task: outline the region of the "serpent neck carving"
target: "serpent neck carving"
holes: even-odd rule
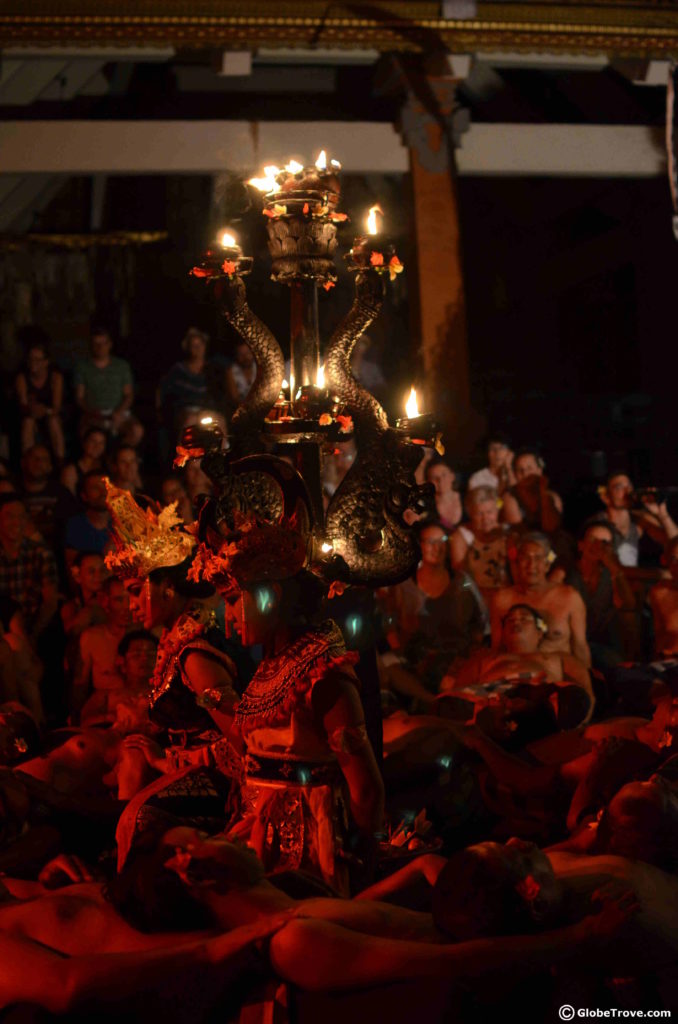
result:
[[[386,414],[378,401],[357,383],[351,372],[351,358],[356,342],[379,314],[383,303],[384,291],[383,281],[376,273],[359,273],[356,278],[356,297],[350,310],[332,335],[325,356],[325,372],[330,388],[338,397],[343,405],[350,410],[358,435],[365,429],[369,432],[387,430],[388,422]]]
[[[248,395],[232,417],[231,426],[233,454],[238,457],[259,452],[262,447],[260,436],[265,417],[275,403],[280,392],[285,370],[284,356],[277,341],[271,332],[250,309],[247,303],[244,283],[239,275],[229,281],[222,279],[220,288],[215,291],[222,313],[252,350],[257,366],[256,378]]]
[[[358,274],[356,281],[356,297],[351,309],[332,337],[324,361],[330,386],[354,420],[357,454],[354,463],[332,498],[326,514],[325,535],[333,547],[332,569],[339,578],[352,583],[375,586],[392,584],[407,578],[413,571],[419,557],[419,548],[410,523],[406,519],[407,512],[418,514],[429,511],[432,500],[432,487],[416,485],[414,472],[421,458],[421,450],[406,442],[389,426],[386,414],[378,401],[361,387],[351,374],[350,361],[355,343],[379,313],[383,297],[383,280],[375,272]]]

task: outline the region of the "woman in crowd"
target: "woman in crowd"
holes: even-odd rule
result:
[[[27,348],[25,369],[18,373],[15,383],[15,388],[21,414],[21,447],[24,452],[38,443],[38,431],[42,430],[45,435],[42,440],[49,443],[55,458],[61,463],[65,453],[64,435],[61,415],[63,400],[63,374],[50,364],[46,343],[35,339]]]
[[[455,471],[442,458],[436,458],[427,464],[425,472],[426,481],[434,486],[437,519],[446,530],[452,530],[459,525],[463,517],[463,509],[461,497],[457,484]]]
[[[527,530],[538,530],[550,534],[560,528],[562,513],[562,502],[559,496],[549,488],[549,482],[544,473],[545,466],[542,458],[533,448],[521,448],[514,456],[513,465],[516,481],[515,485],[504,496],[504,518],[507,523],[517,525],[522,523]]]
[[[91,427],[83,434],[80,444],[81,449],[79,455],[75,461],[64,466],[61,475],[61,483],[69,489],[75,496],[79,496],[81,485],[86,474],[93,472],[103,472],[107,441],[107,436],[104,430],[98,427]]]
[[[510,571],[508,556],[509,526],[499,523],[500,503],[495,490],[484,485],[468,490],[465,501],[469,519],[468,525],[459,526],[450,536],[450,555],[454,569],[467,572],[474,580],[485,600],[489,601],[492,591],[509,583]]]

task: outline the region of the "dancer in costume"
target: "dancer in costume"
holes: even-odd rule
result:
[[[322,586],[309,571],[312,517],[310,500],[302,477],[284,461],[268,456],[252,456],[229,464],[225,475],[216,455],[207,464],[221,475],[222,497],[203,506],[200,518],[201,544],[191,570],[192,578],[213,582],[230,603],[243,645],[262,644],[266,653],[235,712],[235,724],[246,745],[242,820],[232,834],[245,838],[263,860],[267,872],[300,868],[313,871],[341,892],[348,892],[348,851],[345,841],[349,829],[366,841],[355,858],[365,861],[371,838],[383,823],[383,785],[368,737],[354,668],[357,654],[347,652],[337,625],[331,621],[318,621]]]
[[[215,593],[211,585],[188,580],[194,540],[182,530],[173,505],[158,513],[140,508],[129,493],[107,484],[115,551],[107,555],[106,564],[123,579],[132,596],[132,611],[148,630],[163,629],[149,695],[149,721],[157,736],[136,735],[126,738],[117,768],[119,798],[131,800],[118,825],[119,863],[123,862],[135,834],[160,815],[171,815],[172,820],[193,821],[212,832],[221,829],[233,813],[240,759],[226,739],[239,698],[236,690],[239,668],[249,678],[243,648],[225,642],[212,611],[203,602]]]

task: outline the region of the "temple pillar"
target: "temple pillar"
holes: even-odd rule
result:
[[[413,341],[417,348],[415,356],[426,379],[424,408],[435,413],[443,429],[444,439],[451,457],[471,455],[486,428],[485,420],[472,407],[466,311],[454,150],[459,134],[467,126],[464,112],[457,110],[455,96],[458,78],[413,75],[408,73],[403,79],[407,90],[401,117],[401,130],[409,151],[413,195],[418,291],[418,301],[413,304]]]

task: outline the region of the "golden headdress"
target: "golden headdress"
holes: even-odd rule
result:
[[[195,542],[181,527],[183,522],[176,512],[177,503],[173,503],[157,513],[149,509],[143,510],[128,491],[117,488],[106,477],[107,503],[112,519],[111,532],[116,549],[106,555],[105,564],[116,575],[122,578],[144,578],[157,568],[177,566],[192,554]]]

